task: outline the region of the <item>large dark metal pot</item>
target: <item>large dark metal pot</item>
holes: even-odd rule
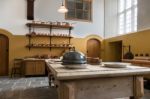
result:
[[[74,64],[72,65],[77,64],[85,64],[87,62],[86,59],[85,55],[83,53],[75,51],[71,51],[64,53],[62,61],[64,63],[61,63],[66,65],[69,64]]]
[[[133,53],[131,51],[131,46],[130,45],[128,46],[129,50],[123,57],[125,59],[133,59],[134,57]]]

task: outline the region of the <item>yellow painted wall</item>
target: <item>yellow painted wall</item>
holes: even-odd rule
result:
[[[84,38],[74,38],[71,40],[71,44],[72,44],[75,46],[76,50],[83,52],[85,55],[87,51],[86,47],[88,39],[95,38],[101,41],[102,42],[102,46],[100,52],[101,50],[101,56],[104,62],[105,61],[113,61],[115,58],[117,54],[118,53],[111,53],[115,51],[113,51],[113,46],[111,46],[110,42],[121,41],[121,40],[123,41],[123,45],[131,45],[131,51],[135,54],[141,54],[149,53],[150,55],[150,30],[144,30],[146,31],[142,31],[135,33],[129,34],[116,37],[109,38],[104,40],[100,37],[96,35],[91,35]],[[24,47],[28,44],[28,39],[26,36],[20,35],[11,35],[13,34],[5,30],[1,29],[0,30],[0,34],[4,34],[4,35],[8,36],[9,40],[9,74],[13,65],[13,62],[14,58],[21,58],[27,56],[40,55],[44,54],[57,55],[63,52],[61,51],[63,50],[56,49],[52,49],[51,51],[48,49],[31,49],[29,52],[28,48]],[[39,43],[37,42],[44,43],[49,42],[49,39],[47,38],[36,38],[36,41],[34,38],[33,41]],[[53,42],[57,43],[57,40],[60,44],[60,41],[68,42],[68,40],[55,38]]]
[[[134,33],[129,34],[116,37],[109,38],[104,40],[104,44],[105,48],[104,57],[105,61],[113,61],[115,57],[116,54],[117,56],[117,53],[113,53],[113,49],[110,43],[111,42],[119,41],[121,40],[123,41],[123,45],[131,45],[131,51],[135,54],[146,54],[146,53],[150,54],[150,30],[143,30],[145,31],[141,31]]]
[[[28,37],[27,37],[23,35],[11,35],[13,34],[5,30],[1,29],[0,30],[0,34],[2,34],[6,35],[9,39],[9,74],[11,71],[11,69],[13,65],[13,62],[14,58],[22,58],[28,56],[38,55],[49,54],[53,56],[56,56],[61,54],[63,50],[62,50],[55,48],[56,49],[52,48],[51,52],[49,48],[31,48],[30,52],[29,49],[25,47],[28,43]],[[88,36],[84,38],[75,38],[71,39],[71,45],[72,43],[75,47],[77,51],[80,51],[84,53],[85,55],[87,51],[86,49],[87,41],[92,38],[98,39],[98,40],[102,42],[102,38],[96,35],[91,35],[89,36]],[[49,43],[49,38],[44,37],[40,37],[38,38],[34,38],[33,37],[32,42],[39,43]],[[57,43],[59,43],[68,42],[68,39],[58,38],[54,38],[53,37],[52,42]]]

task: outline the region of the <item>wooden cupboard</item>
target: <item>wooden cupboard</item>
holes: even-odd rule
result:
[[[26,76],[30,76],[28,75],[32,76],[31,75],[33,76],[40,75],[45,75],[45,61],[43,60],[24,60],[24,75]]]

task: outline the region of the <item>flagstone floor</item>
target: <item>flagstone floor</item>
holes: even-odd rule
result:
[[[14,79],[10,78],[2,77],[0,79],[0,99],[58,99],[58,97],[57,92],[55,88],[50,88],[48,84],[48,78],[46,77],[39,77],[23,78],[12,78]],[[150,90],[145,90],[145,97],[144,95],[143,99],[150,99]],[[121,98],[124,99],[130,99],[128,98]]]

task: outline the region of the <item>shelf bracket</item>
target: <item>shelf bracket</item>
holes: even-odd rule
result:
[[[51,37],[52,33],[51,35],[52,31],[52,26],[50,24],[50,47],[51,45]],[[51,51],[51,46],[50,49]]]
[[[69,31],[69,36],[71,36],[71,30],[72,28],[70,26]],[[69,45],[71,41],[71,38],[69,38]]]

